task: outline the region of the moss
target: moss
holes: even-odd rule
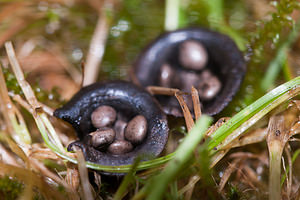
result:
[[[63,104],[65,102],[61,102],[59,93],[57,92],[57,88],[54,88],[50,91],[42,90],[44,89],[40,88],[38,82],[33,85],[32,86],[36,96],[39,101],[44,103],[51,107],[51,106],[56,107],[59,105]],[[9,92],[20,95],[20,96],[24,97],[23,91],[21,89],[19,85],[15,76],[6,68],[3,68],[2,67],[5,78],[7,87]]]
[[[0,193],[1,199],[6,200],[10,200],[17,199],[18,195],[23,191],[24,187],[24,185],[15,179],[7,176],[0,178]]]
[[[267,45],[271,46],[274,51],[280,42],[284,40],[283,37],[286,29],[291,30],[289,29],[293,28],[294,22],[291,16],[292,12],[296,9],[299,9],[299,2],[295,0],[284,0],[280,1],[273,1],[273,6],[275,7],[276,11],[270,14],[271,19],[264,21],[258,21],[258,26],[257,31],[251,34],[249,39],[251,43],[251,48],[253,51],[252,62],[261,62],[266,55],[267,55],[268,51],[265,51],[266,44]]]

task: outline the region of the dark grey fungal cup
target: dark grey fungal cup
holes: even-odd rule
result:
[[[144,87],[151,86],[161,86],[161,67],[167,64],[172,67],[173,71],[172,83],[169,87],[178,88],[186,92],[190,92],[190,84],[198,87],[201,81],[200,77],[203,70],[209,70],[221,84],[219,90],[217,80],[212,88],[218,93],[211,97],[209,92],[203,92],[206,94],[200,98],[202,106],[202,112],[209,115],[215,115],[225,108],[238,90],[243,79],[246,69],[245,61],[242,54],[232,39],[225,35],[202,28],[187,28],[165,33],[160,36],[150,44],[144,50],[137,59],[132,69],[131,78],[135,83]],[[188,41],[196,42],[202,45],[207,53],[207,60],[204,68],[190,69],[180,56],[181,46]],[[179,103],[173,101],[174,97],[159,95],[155,95],[162,106],[165,113],[177,116],[183,116]],[[200,82],[190,80],[198,77]],[[186,77],[177,77],[184,73]],[[188,73],[193,73],[197,76],[193,76]],[[211,89],[210,92],[214,93]]]
[[[87,161],[109,166],[115,166],[132,164],[135,158],[144,154],[143,161],[150,157],[157,156],[162,152],[167,141],[168,135],[168,126],[166,116],[155,99],[145,90],[131,83],[124,81],[112,81],[110,82],[96,83],[83,88],[66,104],[61,108],[55,110],[54,115],[55,116],[66,121],[72,125],[76,131],[79,139],[68,146],[69,151],[73,150],[76,148],[81,148]],[[91,142],[91,136],[89,133],[96,131],[96,129],[93,125],[91,119],[91,115],[98,107],[104,105],[109,106],[115,109],[117,113],[121,113],[124,121],[127,122],[131,120],[134,116],[140,115],[144,116],[147,121],[147,132],[146,136],[141,143],[133,146],[132,149],[128,148],[129,145],[122,146],[115,150],[111,150],[112,148],[108,147],[109,151],[102,151],[94,148]],[[124,128],[121,122],[120,129]],[[115,140],[112,144],[119,140]],[[115,126],[118,119],[113,126]]]

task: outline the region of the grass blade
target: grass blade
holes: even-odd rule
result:
[[[296,78],[279,86],[268,93],[244,109],[237,114],[228,121],[218,129],[211,135],[211,140],[208,145],[208,149],[211,150],[213,149],[223,142],[225,138],[229,136],[234,130],[238,134],[232,134],[230,141],[234,140],[238,137],[261,118],[277,106],[300,93],[300,77],[296,77]],[[259,116],[249,121],[248,120],[252,117],[259,112]],[[244,122],[246,126],[241,126]],[[229,142],[227,140],[227,145]],[[225,144],[222,145],[225,146]]]
[[[175,154],[173,159],[169,162],[164,170],[160,174],[156,176],[150,181],[148,183],[145,187],[146,187],[146,193],[150,193],[146,200],[152,200],[161,199],[162,196],[168,185],[176,176],[180,171],[184,165],[191,157],[195,149],[200,142],[203,138],[206,130],[209,126],[213,119],[205,115],[203,115],[195,125],[178,148]]]

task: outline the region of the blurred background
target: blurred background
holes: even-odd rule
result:
[[[116,0],[82,0],[14,1],[1,1],[0,2],[0,58],[3,65],[7,67],[7,62],[3,46],[4,42],[10,40],[14,43],[20,63],[23,68],[30,83],[36,85],[36,93],[42,90],[48,91],[46,97],[43,92],[38,95],[43,99],[53,99],[61,95],[60,100],[70,98],[81,86],[83,68],[98,67],[97,80],[118,79],[127,79],[129,69],[141,50],[151,41],[165,31],[173,30],[177,28],[201,26],[224,33],[232,37],[243,52],[248,63],[248,72],[241,90],[233,103],[222,113],[235,112],[248,105],[267,91],[279,83],[299,75],[299,59],[296,55],[299,50],[298,35],[294,36],[288,40],[292,28],[296,26],[299,14],[297,1],[285,0],[279,1],[257,0],[213,0],[209,1],[201,0],[130,0],[126,1]],[[283,46],[286,46],[284,52],[280,54],[281,58],[275,64],[271,77],[263,78],[270,64],[277,56]],[[8,89],[14,89],[13,81]]]

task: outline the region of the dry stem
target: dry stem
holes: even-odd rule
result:
[[[107,38],[109,29],[109,19],[107,15],[107,10],[110,4],[110,0],[105,0],[102,7],[100,15],[97,22],[96,28],[93,35],[90,45],[90,46],[85,65],[84,72],[83,86],[85,86],[94,83],[97,79],[100,67],[99,66],[103,57]]]
[[[186,124],[188,131],[189,133],[194,125],[193,117],[192,116],[189,109],[184,100],[182,96],[177,92],[176,91],[175,96],[177,99],[182,109],[184,116]]]

